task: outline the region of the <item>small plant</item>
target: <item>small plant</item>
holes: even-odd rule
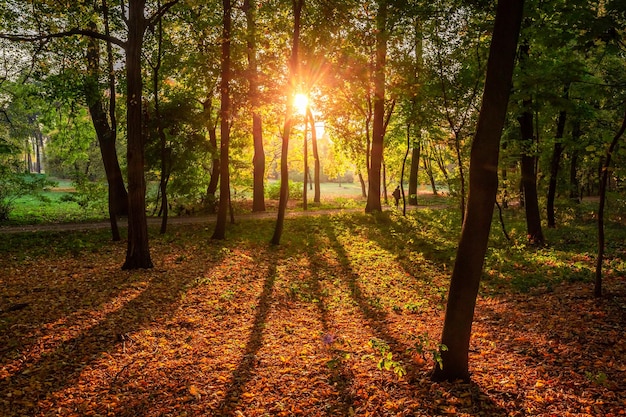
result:
[[[608,378],[606,374],[604,372],[600,372],[596,374],[592,372],[586,371],[585,376],[588,380],[597,385],[606,386],[608,382]]]
[[[446,345],[442,344],[437,344],[431,339],[427,333],[423,333],[425,334],[413,335],[414,343],[412,347],[407,350],[410,352],[419,355],[423,360],[427,360],[429,356],[432,357],[433,361],[438,364],[439,367],[443,369],[443,364],[441,354],[442,351],[447,351],[448,349]]]
[[[367,354],[362,357],[363,360],[369,359],[372,360],[377,360],[377,368],[380,370],[393,371],[400,379],[406,374],[406,370],[400,361],[395,361],[393,358],[393,354],[388,344],[383,340],[372,338],[368,343],[368,345],[376,354]]]

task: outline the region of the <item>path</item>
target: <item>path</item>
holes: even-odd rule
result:
[[[34,225],[12,226],[0,226],[0,234],[33,233],[37,232],[58,231],[75,231],[105,229],[110,227],[110,221],[101,221],[97,222],[73,223],[38,224]],[[348,209],[332,209],[301,211],[287,211],[284,218],[290,218],[306,216],[327,215],[335,213],[362,212],[364,208],[352,208]],[[168,225],[192,224],[205,223],[214,223],[216,220],[216,215],[201,215],[203,216],[173,217],[168,218]],[[274,211],[264,212],[239,214],[235,216],[235,220],[250,219],[259,219],[276,218],[278,214]],[[429,206],[407,206],[407,210],[422,209],[428,208],[435,209],[445,208],[445,205],[433,205]],[[148,226],[161,224],[161,218],[157,217],[148,217]],[[118,223],[119,227],[127,227],[127,223],[126,219],[121,219]],[[384,206],[383,210],[391,210],[390,206]]]

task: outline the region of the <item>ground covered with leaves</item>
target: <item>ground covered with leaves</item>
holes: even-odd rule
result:
[[[0,244],[0,416],[430,416],[435,415],[510,416],[619,416],[626,410],[626,292],[624,232],[609,232],[604,298],[592,298],[593,223],[576,224],[548,232],[549,247],[525,248],[522,231],[508,230],[513,240],[506,241],[495,224],[477,308],[470,356],[472,383],[432,383],[429,378],[439,346],[447,288],[459,232],[459,218],[450,210],[413,211],[405,218],[393,212],[370,216],[358,212],[287,219],[281,246],[268,245],[273,229],[273,220],[245,220],[229,227],[227,241],[211,241],[212,224],[177,225],[162,237],[152,230],[151,250],[155,268],[143,271],[120,271],[126,248],[124,242],[110,242],[107,231],[34,233],[3,235]]]

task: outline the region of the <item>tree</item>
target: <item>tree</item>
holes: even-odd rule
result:
[[[470,158],[468,203],[451,280],[441,343],[448,348],[441,352],[442,362],[436,365],[432,376],[434,380],[469,380],[468,359],[469,345],[474,311],[493,213],[497,187],[497,173],[500,139],[506,116],[506,112],[511,86],[517,44],[523,11],[523,0],[498,1],[488,61],[484,93],[476,131],[472,145]]]
[[[294,21],[291,54],[289,64],[288,75],[286,112],[284,125],[282,134],[281,147],[280,190],[278,213],[274,234],[271,240],[272,245],[279,245],[284,225],[284,220],[288,197],[288,158],[289,140],[293,123],[293,105],[295,94],[295,90],[298,84],[299,48],[301,24],[301,14],[304,4],[304,0],[293,0],[293,17]]]
[[[216,224],[212,239],[224,239],[230,198],[229,154],[231,113],[230,85],[231,77],[231,55],[232,7],[230,0],[222,0],[223,10],[223,31],[222,42],[220,94],[221,99],[220,114],[220,197]]]
[[[87,66],[87,75],[84,85],[86,100],[95,130],[97,135],[108,185],[108,207],[113,241],[121,240],[117,224],[117,216],[128,214],[128,195],[124,184],[116,147],[117,135],[116,102],[115,73],[113,69],[113,56],[111,42],[107,40],[107,63],[109,99],[108,110],[105,110],[99,86],[100,70],[100,57],[99,40],[94,38],[88,38],[88,43],[86,56]],[[109,36],[108,10],[105,1],[103,7],[105,27],[105,34]],[[91,30],[96,30],[95,23],[91,26]]]
[[[246,37],[247,45],[248,67],[248,95],[252,113],[252,132],[254,149],[253,166],[253,205],[252,210],[255,212],[265,211],[264,189],[265,173],[265,156],[263,142],[262,120],[259,110],[259,96],[260,92],[259,87],[257,61],[257,50],[256,13],[257,5],[255,0],[244,0],[243,9],[246,16],[247,32]]]
[[[605,246],[604,223],[604,210],[608,180],[612,157],[618,142],[626,130],[626,114],[624,114],[621,127],[613,138],[606,152],[601,170],[600,189],[600,199],[598,213],[598,251],[595,274],[594,296],[599,298],[602,294],[602,268]]]
[[[368,194],[365,212],[381,211],[381,170],[383,159],[384,136],[385,100],[385,70],[387,54],[387,42],[389,34],[387,24],[388,4],[388,0],[377,0],[378,9],[376,15],[376,43],[374,73],[373,125],[372,132],[371,160],[368,175]]]

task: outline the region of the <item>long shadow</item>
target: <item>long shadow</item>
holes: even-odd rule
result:
[[[376,307],[374,301],[369,298],[364,294],[359,281],[359,276],[350,265],[350,257],[341,243],[332,224],[328,224],[325,231],[330,242],[331,247],[336,253],[343,270],[339,277],[350,291],[350,296],[360,309],[362,315],[369,325],[375,332],[378,337],[387,343],[395,355],[404,356],[407,349],[392,333],[386,324],[388,316],[387,312],[381,308]]]
[[[407,361],[414,361],[406,356],[406,347],[394,337],[385,323],[388,315],[385,310],[373,306],[371,300],[363,294],[359,281],[359,276],[350,265],[350,258],[331,224],[326,229],[332,248],[336,252],[345,271],[344,280],[350,290],[352,299],[356,302],[364,317],[380,338],[388,342],[393,352]],[[505,416],[509,413],[497,404],[475,382],[461,385],[448,384],[447,389],[461,399],[469,394],[472,398],[472,413],[485,414],[492,416]],[[382,238],[380,234],[388,231],[379,232],[378,228],[369,228],[367,236],[378,243],[381,247],[393,253],[398,251],[397,246],[390,245],[386,239]],[[423,379],[419,381],[410,374],[408,379],[418,388],[425,392],[423,400],[427,402],[431,400],[433,383]],[[442,411],[430,406],[419,412],[431,415],[438,414]],[[410,265],[406,264],[404,268],[408,273],[412,270]],[[357,232],[348,225],[349,233]],[[382,221],[390,221],[388,218]]]
[[[180,300],[180,296],[195,277],[182,274],[171,274],[149,270],[129,273],[121,272],[119,274],[131,280],[135,274],[149,281],[147,288],[136,297],[95,325],[82,332],[78,335],[60,343],[53,352],[43,355],[37,360],[23,367],[20,373],[0,379],[0,392],[6,393],[26,390],[32,399],[42,399],[77,382],[84,368],[101,357],[102,353],[115,350],[121,343],[126,334],[135,332],[151,322],[169,317],[175,310],[175,306]],[[36,401],[23,401],[19,398],[12,397],[0,403],[0,415],[32,415],[37,409]]]
[[[242,395],[245,389],[245,385],[250,381],[254,374],[257,361],[257,355],[263,344],[263,332],[272,303],[273,299],[272,295],[277,274],[276,261],[271,266],[264,282],[263,289],[259,297],[256,312],[242,359],[237,368],[233,371],[231,386],[218,406],[216,415],[221,416],[226,416],[235,415],[235,410],[239,403]]]
[[[349,388],[353,383],[353,375],[350,369],[344,362],[341,357],[343,353],[334,348],[335,338],[338,336],[332,333],[332,321],[325,300],[321,285],[322,276],[320,266],[324,264],[324,260],[319,255],[319,251],[314,251],[310,255],[311,274],[308,283],[311,289],[313,299],[317,300],[316,306],[318,310],[319,318],[324,336],[322,342],[327,345],[328,349],[335,357],[329,361],[328,365],[330,373],[329,382],[337,388],[340,394],[338,404],[329,410],[330,415],[350,415],[350,409],[354,402],[354,397]],[[323,242],[318,240],[315,247],[323,247]]]
[[[17,355],[26,355],[43,338],[55,331],[50,327],[59,320],[72,324],[73,320],[87,320],[90,311],[98,311],[108,302],[117,298],[126,290],[135,286],[143,278],[138,274],[130,275],[112,271],[99,271],[92,263],[91,259],[82,257],[83,251],[77,249],[74,255],[75,262],[70,268],[64,263],[63,258],[48,260],[46,254],[40,253],[42,249],[38,247],[32,255],[20,254],[31,258],[30,263],[44,266],[37,272],[19,260],[8,261],[4,269],[0,272],[0,282],[3,282],[0,294],[4,300],[0,314],[0,365],[6,365]],[[19,310],[5,311],[13,305],[22,306]],[[102,250],[106,252],[112,250],[111,246],[102,244]],[[51,234],[50,239],[63,238],[62,234]],[[2,275],[10,273],[20,275],[3,279]]]

